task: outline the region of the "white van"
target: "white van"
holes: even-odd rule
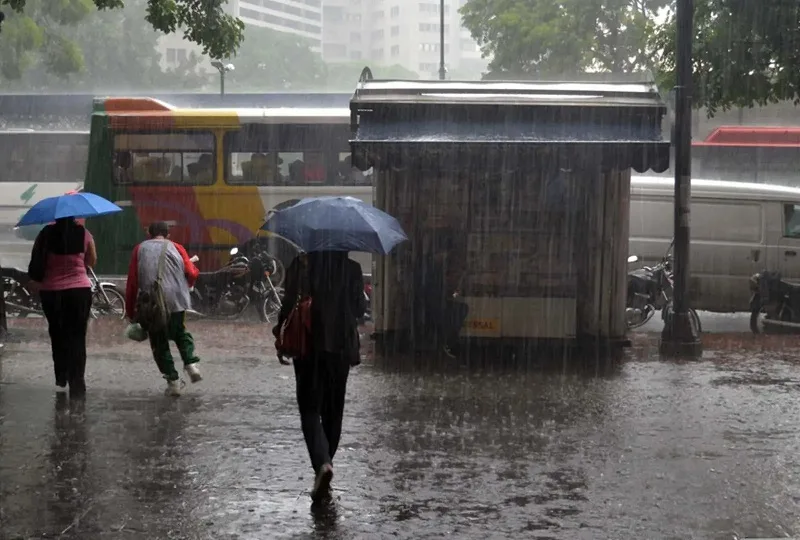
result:
[[[800,282],[800,189],[776,185],[692,179],[691,214],[690,289],[692,308],[717,312],[749,311],[750,293],[748,279],[752,274],[765,270],[778,271],[788,280]],[[674,230],[674,179],[634,175],[631,184],[630,222],[630,253],[639,256],[644,264],[650,265],[660,260],[668,249]]]

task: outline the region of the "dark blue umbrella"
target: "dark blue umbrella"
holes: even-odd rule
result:
[[[350,197],[313,197],[303,199],[291,207],[277,211],[267,220],[262,229],[273,233],[290,241],[306,252],[319,251],[356,251],[386,255],[397,245],[408,239],[399,223],[394,217],[358,199]]]
[[[61,218],[87,218],[123,211],[120,207],[97,195],[86,192],[80,192],[42,199],[30,208],[22,217],[16,226],[18,227],[30,225],[47,224]]]

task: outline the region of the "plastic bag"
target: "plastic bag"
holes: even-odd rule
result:
[[[147,339],[148,335],[146,331],[142,328],[140,324],[136,323],[131,323],[126,327],[125,332],[125,336],[129,339],[134,341],[141,342]]]

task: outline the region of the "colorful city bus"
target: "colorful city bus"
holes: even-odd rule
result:
[[[103,196],[123,207],[122,213],[88,221],[98,247],[98,274],[126,274],[131,248],[145,237],[146,226],[153,221],[169,221],[173,238],[199,257],[201,270],[215,270],[227,261],[230,249],[258,238],[285,265],[297,253],[294,245],[259,231],[269,212],[290,205],[307,196],[349,195],[372,203],[371,175],[350,167],[350,110],[339,108],[212,109],[181,109],[151,98],[108,98],[96,100],[91,120],[90,144],[85,189]],[[368,273],[371,268],[371,256],[354,255]]]
[[[0,264],[7,267],[27,267],[32,244],[41,227],[37,226],[15,228],[16,223],[28,208],[45,197],[61,195],[69,191],[80,189],[83,184],[88,154],[89,131],[63,131],[20,129],[0,130]]]
[[[796,187],[800,186],[800,128],[794,127],[730,126],[722,126],[711,132],[704,141],[693,143],[692,154],[693,165],[692,170],[693,176],[708,179],[762,183],[782,184]]]

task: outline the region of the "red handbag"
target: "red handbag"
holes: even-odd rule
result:
[[[298,299],[291,311],[282,325],[278,334],[276,342],[276,346],[277,352],[281,355],[294,358],[304,358],[309,354],[311,342],[311,312],[312,298],[309,296],[298,298]]]

